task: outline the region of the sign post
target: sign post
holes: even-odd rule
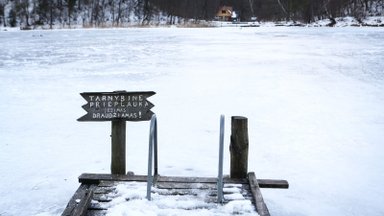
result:
[[[85,92],[79,94],[88,102],[81,107],[88,113],[77,120],[80,121],[112,121],[111,134],[111,174],[126,174],[126,121],[149,121],[154,113],[150,109],[155,106],[146,99],[156,93],[151,91],[145,92],[136,92],[116,91],[114,92]]]
[[[126,172],[126,122],[123,120],[114,120],[113,122],[112,120],[111,139],[111,173],[114,174],[125,174]]]

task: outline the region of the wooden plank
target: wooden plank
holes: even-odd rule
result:
[[[104,210],[108,210],[108,209],[102,206],[101,203],[107,203],[102,201],[96,200],[96,203],[95,200],[96,199],[92,199],[94,202],[91,202],[91,203],[88,208],[88,211],[95,210],[100,211]],[[112,200],[108,201],[109,202]]]
[[[147,177],[143,175],[129,175],[109,174],[96,174],[84,173],[79,176],[79,181],[80,183],[91,184],[99,184],[101,180],[102,181],[140,181],[145,182],[147,181]]]
[[[289,188],[289,184],[287,180],[281,180],[263,179],[257,179],[257,181],[259,185],[260,188],[268,188],[283,189],[287,189]]]
[[[116,186],[118,183],[119,185],[119,182],[111,181],[100,181],[100,183],[98,185],[99,188],[105,188],[107,190],[108,188],[112,188]]]
[[[94,200],[100,202],[108,202],[112,201],[112,198],[107,196],[106,194],[94,194],[92,198]]]
[[[92,198],[94,189],[98,186],[94,185],[90,185],[89,189],[85,192],[85,196],[80,201],[78,204],[78,206],[76,207],[73,215],[76,216],[85,216],[87,212],[88,206],[90,205]]]
[[[79,187],[68,203],[63,213],[62,212],[62,216],[68,216],[73,215],[73,212],[77,205],[79,200],[80,200],[84,197],[85,193],[85,192],[89,187],[89,185],[83,185],[83,184],[79,186]]]
[[[94,192],[94,194],[99,194],[103,195],[101,194],[106,194],[114,192],[116,190],[115,187],[97,187]]]
[[[133,181],[146,182],[147,180],[147,176],[145,175],[128,175],[106,174],[98,174],[84,173],[79,176],[79,182],[82,183],[93,184],[97,184],[101,182],[99,181]],[[197,183],[215,183],[217,182],[217,178],[207,177],[178,177],[162,176],[158,176],[157,178],[157,182],[174,182]],[[224,182],[227,183],[240,183],[241,181],[242,180],[238,180],[226,179],[225,177]]]
[[[157,182],[170,182],[195,183],[217,183],[217,178],[209,177],[188,177],[170,176],[160,176],[157,178]]]
[[[108,185],[108,181],[132,181],[147,182],[147,175],[125,175],[103,174],[98,174],[84,173],[79,176],[79,182],[87,184],[98,184],[102,182],[102,181],[106,181],[104,184]],[[217,183],[217,178],[211,177],[194,177],[162,176],[158,176],[157,182],[173,182],[196,183]],[[280,188],[284,189],[289,188],[289,183],[285,180],[260,179],[257,179],[260,188]],[[248,183],[247,179],[231,179],[227,177],[224,179],[224,183],[229,184],[229,183],[238,184],[246,184]]]
[[[157,190],[156,193],[160,195],[167,196],[199,196],[201,199],[202,195],[203,194],[204,194],[206,198],[213,197],[215,197],[215,201],[217,202],[217,190],[198,189],[164,189],[162,190]]]
[[[94,189],[96,188],[96,185],[91,185],[81,184],[80,186],[71,199],[68,204],[62,215],[63,216],[85,216],[87,212],[87,209],[92,199]]]
[[[251,191],[254,199],[255,201],[256,210],[260,216],[270,216],[269,211],[265,203],[264,202],[256,177],[254,172],[250,172],[249,174],[248,172],[248,177]]]
[[[90,210],[87,212],[87,216],[105,216],[107,213],[107,211],[105,210]]]
[[[156,191],[157,194],[167,196],[183,196],[190,195],[197,196],[200,192],[199,190],[195,189],[194,190],[190,189],[168,189],[166,190],[160,190]],[[162,189],[164,188],[159,188]]]
[[[183,183],[177,182],[157,182],[156,185],[157,188],[164,189],[202,189],[206,190],[215,189],[217,188],[217,185],[213,183],[187,183],[181,182]]]

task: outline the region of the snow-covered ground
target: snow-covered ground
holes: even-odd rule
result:
[[[360,20],[353,17],[348,16],[346,17],[339,17],[335,18],[334,23],[328,18],[320,20],[317,20],[311,23],[306,23],[298,21],[265,21],[243,22],[238,23],[228,22],[224,22],[214,21],[210,23],[211,26],[222,27],[268,27],[285,26],[290,27],[294,26],[309,27],[330,27],[328,26],[337,27],[367,27],[365,26],[374,27],[384,27],[384,16],[369,16]]]
[[[384,214],[384,189],[381,184],[384,177],[384,110],[384,28],[280,28],[228,28],[182,29],[173,28],[31,31],[0,31],[0,93],[2,101],[0,107],[0,216],[44,215],[60,215],[78,186],[77,177],[84,172],[108,173],[110,165],[110,122],[76,122],[85,113],[81,106],[85,103],[79,92],[124,90],[131,91],[156,90],[157,94],[148,99],[155,104],[153,111],[158,115],[159,137],[159,172],[163,175],[196,176],[217,176],[220,113],[226,115],[225,149],[229,149],[230,115],[248,116],[250,141],[249,170],[255,172],[258,178],[288,179],[291,187],[287,190],[261,189],[272,215],[346,215],[363,215],[378,216]],[[146,174],[149,122],[127,122],[127,169],[139,174]],[[229,173],[229,154],[226,150],[224,173]]]
[[[108,208],[107,216],[126,215],[143,216],[154,215],[173,215],[196,216],[194,215],[209,216],[229,216],[233,215],[252,216],[258,215],[255,210],[254,206],[250,200],[244,198],[242,194],[241,184],[225,184],[223,189],[224,193],[224,199],[228,202],[222,205],[213,202],[212,197],[215,201],[216,197],[208,192],[209,190],[192,189],[184,192],[181,196],[177,190],[169,191],[168,189],[152,188],[152,194],[151,201],[146,200],[146,183],[142,182],[129,182],[127,183],[122,183],[116,186],[116,190],[106,195],[112,201],[99,204],[103,208]],[[206,199],[210,199],[212,200],[206,203]]]
[[[337,27],[384,27],[384,16],[368,16],[360,20],[350,16],[344,17],[336,17],[333,25],[331,20],[327,18],[325,19],[317,20],[311,23],[307,23],[299,21],[262,21],[242,22],[238,22],[206,21],[202,20],[197,23],[194,19],[188,20],[182,20],[175,22],[180,24],[170,25],[165,22],[157,23],[152,23],[145,27],[192,27],[190,28],[197,27],[262,27],[270,27],[283,26],[290,27],[294,26],[309,27],[330,27],[328,26]],[[73,24],[70,26],[66,26],[58,23],[51,28],[55,29],[78,29],[87,28],[81,23]],[[19,31],[23,28],[17,27],[6,27],[0,26],[0,31]],[[43,26],[36,26],[31,29],[38,30],[46,30],[50,29],[50,26],[47,25]],[[122,26],[127,28],[140,26],[140,23],[135,22]],[[110,23],[106,23],[105,26],[108,27],[114,26]]]

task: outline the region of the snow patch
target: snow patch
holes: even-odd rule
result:
[[[251,201],[245,199],[238,191],[230,196],[226,196],[230,201],[226,204],[222,205],[214,203],[208,203],[203,199],[207,197],[207,192],[203,190],[194,190],[192,195],[165,195],[167,190],[165,189],[152,188],[152,200],[148,201],[145,197],[146,193],[146,183],[138,182],[131,182],[127,183],[117,184],[116,189],[113,193],[106,195],[113,200],[106,204],[100,205],[109,209],[107,215],[113,216],[120,215],[162,215],[166,216],[173,215],[195,215],[208,216],[243,215],[251,216],[252,215],[258,215],[255,211],[254,207]]]

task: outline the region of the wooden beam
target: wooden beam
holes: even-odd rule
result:
[[[217,184],[217,178],[215,177],[188,177],[170,176],[159,176],[157,180],[157,182],[169,182],[196,183],[213,183]],[[224,183],[228,183],[239,184],[247,183],[246,180],[247,179],[231,179],[227,177],[224,177]]]
[[[97,186],[95,185],[91,185],[81,184],[80,186],[71,199],[68,204],[62,215],[63,216],[85,216],[87,213],[88,206],[90,205],[94,191]]]
[[[162,189],[193,189],[208,190],[217,189],[217,187],[216,183],[187,183],[181,182],[183,183],[177,182],[157,182],[156,187]]]
[[[98,174],[84,173],[79,176],[79,182],[86,184],[98,184],[102,181],[132,181],[147,182],[147,175],[127,175],[105,174]],[[191,177],[169,176],[157,176],[157,182],[170,182],[193,183],[217,183],[217,178],[211,177]],[[289,188],[289,183],[285,180],[260,179],[257,179],[260,188],[268,188],[285,189]],[[249,180],[245,179],[231,179],[225,176],[224,183],[229,184],[231,183],[236,184],[247,184]]]
[[[287,189],[289,188],[289,184],[287,180],[282,180],[264,179],[257,179],[257,181],[259,185],[260,188],[265,188],[282,189]]]
[[[101,180],[102,181],[139,181],[146,182],[147,180],[147,176],[141,175],[129,175],[109,174],[98,174],[84,173],[79,176],[79,181],[80,183],[89,184],[99,184]]]
[[[79,182],[87,184],[98,184],[102,181],[132,181],[147,182],[147,175],[129,175],[107,174],[98,174],[84,173],[79,176]],[[217,183],[217,178],[213,177],[189,177],[169,176],[157,176],[156,182],[169,182],[192,183]],[[228,183],[241,184],[247,183],[247,179],[231,179],[227,177],[224,179],[224,183]]]
[[[264,202],[260,189],[259,185],[258,183],[254,172],[250,172],[248,175],[249,182],[251,191],[254,199],[255,200],[256,210],[260,216],[270,216],[269,210]]]

